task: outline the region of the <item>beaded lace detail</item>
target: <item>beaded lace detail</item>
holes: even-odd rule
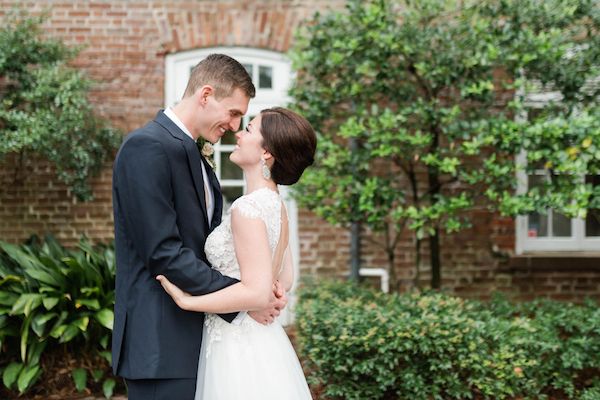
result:
[[[208,260],[214,269],[227,276],[240,279],[240,270],[235,254],[231,225],[231,210],[236,209],[244,216],[250,218],[259,218],[265,223],[270,247],[273,253],[279,241],[281,226],[281,209],[282,203],[279,194],[267,188],[262,188],[241,197],[234,201],[224,217],[221,224],[208,236],[205,246],[205,251]],[[221,329],[237,329],[239,334],[249,327],[251,318],[246,317],[239,326],[231,325],[215,314],[207,314],[205,321],[208,336],[207,349],[207,358],[210,353],[210,347],[213,342],[221,340]]]

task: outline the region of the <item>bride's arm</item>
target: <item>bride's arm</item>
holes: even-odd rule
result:
[[[226,313],[243,310],[251,311],[264,309],[268,307],[271,301],[273,282],[271,253],[265,224],[260,218],[250,218],[245,216],[237,209],[232,209],[231,214],[231,223],[235,252],[240,267],[241,277],[241,282],[215,292],[200,296],[192,296],[182,291],[163,276],[157,277],[166,291],[175,301],[178,306],[184,310],[217,313]]]

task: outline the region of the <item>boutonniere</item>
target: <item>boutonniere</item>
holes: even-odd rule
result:
[[[214,153],[214,148],[212,144],[204,139],[202,139],[202,138],[198,140],[197,144],[201,154],[206,160],[207,162],[213,170],[216,168],[216,164],[213,157]]]

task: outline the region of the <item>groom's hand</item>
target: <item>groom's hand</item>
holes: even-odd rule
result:
[[[273,322],[276,317],[280,315],[281,310],[283,310],[287,304],[288,300],[285,294],[285,291],[279,281],[276,281],[273,286],[273,291],[270,302],[268,307],[263,310],[257,311],[251,311],[247,314],[256,321],[264,325],[267,325]]]

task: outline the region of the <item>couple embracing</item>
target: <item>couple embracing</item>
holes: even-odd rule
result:
[[[196,140],[202,138],[214,144],[228,131],[237,131],[255,90],[250,77],[242,65],[228,56],[213,53],[193,68],[183,99],[176,106],[159,112],[153,121],[128,135],[117,154],[113,176],[113,201],[117,266],[115,317],[112,343],[113,373],[126,379],[129,400],[158,400],[311,399],[310,393],[297,357],[282,327],[276,318],[287,303],[285,293],[292,286],[293,272],[289,242],[288,215],[276,187],[295,183],[313,160],[316,147],[316,136],[310,124],[298,114],[283,108],[265,109],[243,130],[235,133],[237,144],[229,159],[244,171],[247,193],[235,201],[222,219],[223,204],[219,183],[211,167],[198,151]]]

